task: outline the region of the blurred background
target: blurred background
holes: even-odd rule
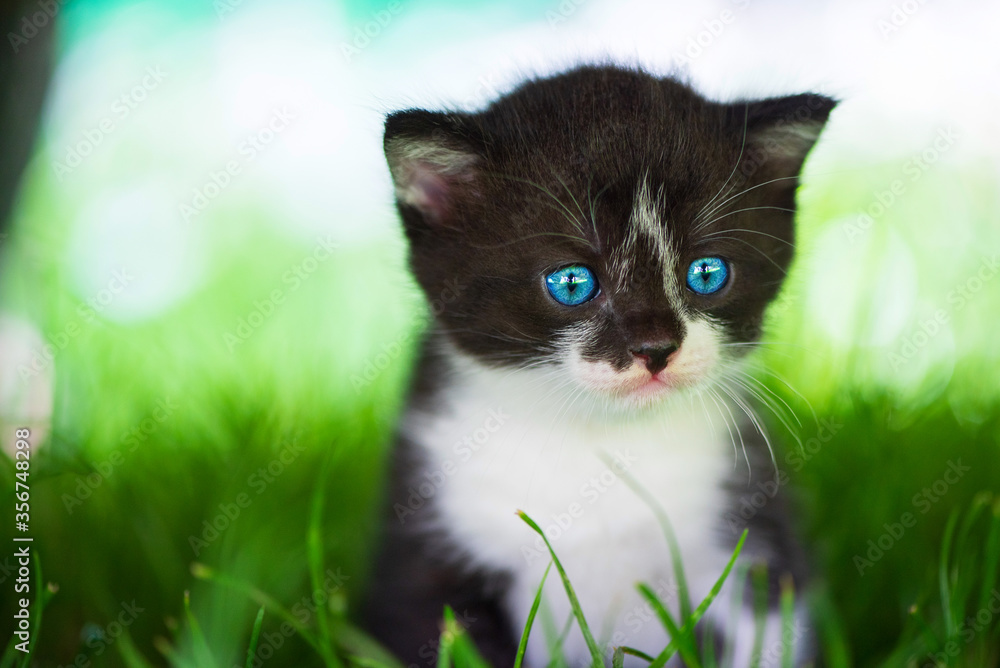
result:
[[[368,571],[385,456],[427,310],[408,275],[381,149],[381,123],[386,112],[410,106],[479,108],[529,75],[551,73],[583,61],[611,59],[681,76],[716,100],[814,90],[843,100],[807,165],[799,199],[800,253],[785,290],[771,311],[757,378],[779,397],[765,413],[793,486],[821,585],[811,594],[831,665],[998,665],[1000,658],[1000,344],[996,333],[1000,311],[1000,51],[994,47],[1000,4],[975,2],[716,0],[695,3],[582,0],[494,2],[389,0],[187,0],[161,1],[37,0],[5,11],[1,196],[0,317],[0,489],[4,504],[0,554],[0,633],[9,636],[14,595],[14,429],[31,428],[31,534],[41,569],[32,666],[243,666],[257,609],[268,603],[255,666],[370,665],[380,653],[349,623]],[[300,624],[285,634],[280,609]],[[907,512],[916,520],[901,533],[895,528]]]

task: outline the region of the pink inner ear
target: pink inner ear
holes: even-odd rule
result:
[[[475,188],[474,177],[477,158],[474,154],[433,143],[414,140],[391,144],[387,152],[399,202],[413,207],[422,213],[428,222],[446,224],[457,210],[457,201],[464,201]]]
[[[417,162],[412,168],[409,181],[402,195],[403,200],[417,208],[426,215],[439,222],[444,220],[449,211],[449,184],[448,179],[431,165],[423,162]]]

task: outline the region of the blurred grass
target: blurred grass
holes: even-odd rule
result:
[[[182,591],[190,588],[193,615],[200,620],[213,655],[223,663],[235,662],[253,615],[251,602],[231,592],[193,580],[189,568],[195,560],[256,585],[283,601],[296,601],[309,592],[306,537],[312,495],[323,458],[333,456],[324,509],[328,562],[347,577],[343,595],[356,596],[365,576],[381,464],[409,371],[408,350],[378,373],[362,393],[350,382],[378,349],[411,326],[415,299],[401,276],[399,250],[380,246],[334,254],[292,292],[281,275],[312,251],[262,232],[216,267],[212,284],[173,311],[139,325],[120,325],[106,321],[82,322],[59,262],[60,243],[48,243],[46,227],[21,225],[5,283],[8,304],[17,303],[51,335],[78,321],[81,330],[57,356],[57,409],[51,442],[39,448],[32,470],[32,523],[48,579],[61,587],[50,607],[39,656],[69,662],[86,643],[81,631],[103,629],[128,602],[145,609],[127,629],[142,653],[154,657],[150,639],[159,635],[190,649],[192,641],[181,620]],[[230,353],[224,338],[273,289],[283,289],[288,296],[250,337]],[[244,493],[252,503],[196,557],[189,538],[204,536],[203,522],[217,517]],[[28,219],[33,205],[49,209],[45,189],[28,193]],[[287,465],[277,457],[289,442],[303,449]],[[380,310],[368,308],[368,295],[391,296]],[[139,446],[133,450],[129,432],[146,424]],[[116,665],[116,651],[106,651],[94,664]],[[4,493],[13,486],[12,467],[4,465]],[[269,465],[281,472],[268,480],[256,473]],[[163,403],[173,407],[162,421],[154,418]],[[284,651],[294,657],[294,637]]]

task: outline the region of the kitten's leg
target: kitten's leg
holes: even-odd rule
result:
[[[363,615],[366,628],[409,666],[432,666],[436,664],[438,644],[442,628],[442,616],[445,605],[451,606],[458,622],[467,630],[483,656],[495,666],[513,666],[516,649],[516,640],[496,595],[500,591],[503,577],[480,573],[461,574],[456,566],[445,565],[425,554],[425,547],[412,537],[396,535],[387,541],[377,562]]]
[[[736,668],[781,666],[782,656],[792,653],[794,666],[807,665],[816,658],[816,645],[807,608],[801,599],[802,591],[809,578],[805,553],[790,522],[788,473],[775,468],[769,456],[769,447],[760,432],[744,428],[743,437],[750,457],[736,468],[729,483],[730,509],[725,518],[726,540],[734,543],[746,529],[747,535],[739,562],[745,565],[760,563],[767,566],[764,635],[759,652],[753,653],[758,631],[754,610],[756,594],[752,575],[743,576],[740,600],[734,600],[733,594],[740,569],[736,568],[709,612],[715,628],[722,630],[731,650],[732,662],[724,665]],[[782,580],[787,578],[793,584],[796,598],[794,611],[789,620],[782,620],[780,609]]]
[[[517,640],[501,604],[501,593],[506,590],[507,578],[503,574],[468,570],[463,564],[459,550],[449,548],[447,537],[426,528],[431,524],[434,510],[429,503],[403,524],[391,510],[386,520],[386,532],[375,565],[362,615],[363,626],[403,661],[408,668],[433,667],[436,663],[444,608],[446,604],[454,610],[456,621],[466,628],[482,655],[495,666],[505,668],[514,664]],[[416,469],[410,448],[404,441],[397,450],[389,508],[398,500],[405,506],[408,476]]]

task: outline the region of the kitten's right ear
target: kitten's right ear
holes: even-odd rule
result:
[[[384,149],[394,184],[397,200],[404,214],[404,222],[410,226],[422,223],[426,227],[452,227],[455,214],[478,195],[477,174],[483,160],[483,141],[465,115],[436,113],[420,110],[406,110],[389,115],[385,124]],[[412,209],[418,216],[407,215],[407,208]]]
[[[825,96],[814,94],[801,94],[739,103],[729,105],[730,121],[744,133],[747,150],[746,157],[759,164],[749,165],[753,168],[762,167],[769,178],[787,178],[797,176],[807,155],[814,145],[837,101]]]

